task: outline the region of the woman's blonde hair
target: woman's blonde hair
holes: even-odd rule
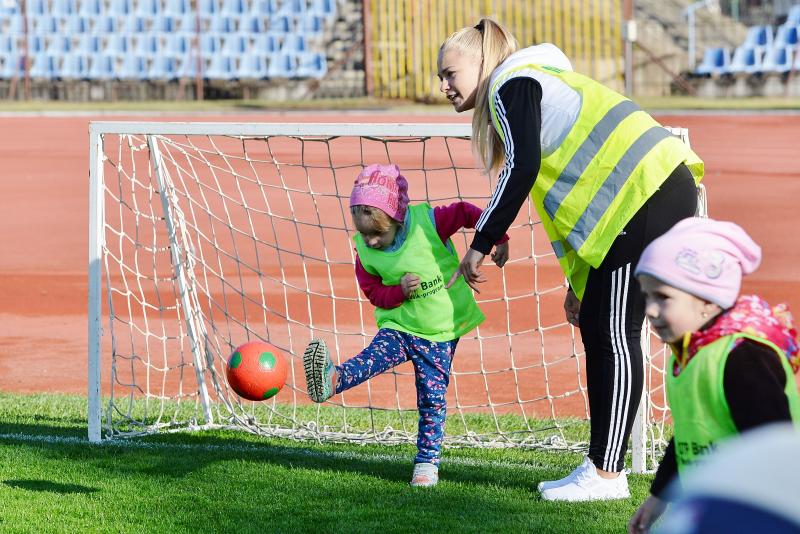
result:
[[[491,18],[483,18],[473,27],[467,27],[457,31],[447,38],[440,47],[439,56],[451,49],[455,49],[464,54],[469,54],[481,61],[472,122],[472,147],[481,159],[487,174],[496,170],[502,165],[504,158],[503,144],[491,121],[488,102],[490,77],[495,68],[518,49],[517,41],[507,29]]]

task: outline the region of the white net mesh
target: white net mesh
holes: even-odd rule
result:
[[[469,125],[338,125],[296,125],[297,135],[280,134],[281,127],[265,125],[128,125],[116,127],[111,123],[99,126],[97,167],[93,172],[104,207],[99,225],[103,285],[101,365],[111,376],[103,375],[103,430],[106,438],[194,427],[233,426],[259,433],[328,440],[364,440],[388,443],[413,441],[416,431],[416,401],[411,363],[404,364],[320,405],[311,405],[305,392],[301,355],[311,337],[325,338],[337,363],[349,358],[366,346],[376,331],[372,307],[360,292],[354,274],[353,232],[348,207],[351,184],[363,165],[397,163],[408,180],[411,201],[440,205],[463,199],[483,208],[495,185],[477,170],[467,137]],[[540,223],[527,203],[510,230],[511,259],[502,271],[488,262],[483,268],[490,280],[476,297],[488,320],[459,342],[448,393],[447,445],[586,447],[588,410],[580,338],[563,317],[564,280]],[[274,399],[258,403],[241,400],[225,383],[225,363],[233,348],[253,338],[268,341],[281,350],[289,363],[288,383]],[[657,342],[646,372],[648,446],[654,457],[662,443],[666,409],[661,385],[664,354]],[[471,238],[469,230],[453,236],[457,249],[463,254]]]

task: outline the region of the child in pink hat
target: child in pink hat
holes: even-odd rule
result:
[[[761,260],[761,248],[735,223],[693,217],[681,221],[645,248],[635,271],[646,299],[645,311],[654,330],[673,349],[665,377],[667,397],[672,413],[674,432],[651,487],[651,495],[639,508],[629,523],[629,533],[645,533],[666,508],[665,490],[670,480],[683,473],[722,442],[752,428],[772,422],[791,421],[800,426],[800,400],[794,375],[799,365],[796,330],[786,306],[771,308],[761,297],[740,294],[742,277],[756,270]]]
[[[448,288],[444,286],[459,266],[459,259],[450,237],[462,228],[473,228],[483,211],[466,201],[433,208],[427,203],[409,205],[407,182],[396,165],[373,165],[366,167],[356,178],[350,198],[351,213],[356,231],[356,276],[360,287],[374,306],[378,331],[369,346],[356,356],[335,367],[323,339],[313,339],[303,355],[308,393],[314,402],[322,402],[404,362],[411,361],[415,370],[419,416],[417,447],[411,486],[432,486],[438,482],[438,469],[446,415],[446,395],[452,360],[458,340],[485,319],[464,279]],[[507,234],[497,244],[492,259],[501,268],[508,259]]]

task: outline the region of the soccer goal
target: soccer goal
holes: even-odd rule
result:
[[[335,360],[344,361],[367,345],[376,331],[372,306],[360,293],[354,274],[354,245],[348,203],[352,182],[362,167],[371,163],[397,163],[408,180],[411,201],[440,205],[463,199],[484,207],[495,184],[478,170],[469,142],[469,124],[269,124],[93,122],[90,127],[89,381],[89,437],[91,441],[189,429],[236,428],[254,433],[315,440],[391,443],[413,442],[416,434],[416,401],[412,364],[403,365],[321,405],[311,405],[306,394],[301,356],[311,337],[325,338]],[[535,212],[526,204],[510,230],[511,259],[502,271],[487,261],[484,268],[489,280],[477,298],[488,319],[459,342],[448,392],[447,446],[585,448],[588,440],[588,406],[581,339],[563,316],[565,281]],[[266,340],[281,350],[289,363],[288,383],[274,399],[255,403],[238,398],[225,381],[225,363],[232,349],[248,340]],[[664,443],[663,427],[667,412],[662,383],[664,348],[646,335],[646,392],[633,442],[634,470],[651,470]],[[453,238],[461,255],[471,240],[467,231]]]

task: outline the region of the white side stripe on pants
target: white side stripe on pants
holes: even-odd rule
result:
[[[608,436],[603,461],[603,469],[607,471],[616,471],[617,458],[623,445],[623,438],[626,428],[631,395],[631,368],[630,355],[625,330],[630,270],[630,262],[614,271],[612,278],[610,306],[610,322],[609,326],[614,359],[614,385]]]

